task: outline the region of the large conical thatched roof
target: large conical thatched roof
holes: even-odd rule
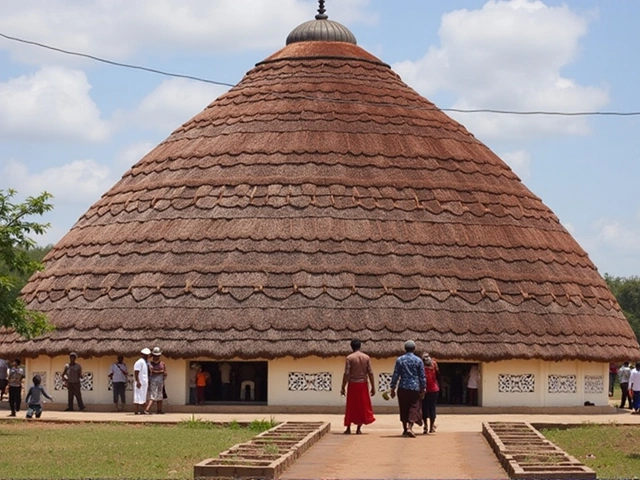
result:
[[[135,354],[142,346],[159,345],[172,357],[263,358],[343,355],[353,336],[364,340],[367,352],[377,357],[395,356],[409,337],[441,359],[499,360],[512,358],[575,359],[602,361],[639,356],[638,342],[612,295],[586,254],[542,201],[527,189],[505,163],[465,129],[403,83],[388,66],[353,43],[334,23],[315,29],[312,23],[296,33],[290,44],[253,68],[244,79],[145,156],[77,222],[46,259],[46,270],[35,275],[22,293],[31,308],[45,311],[58,329],[44,338],[24,342],[11,333],[0,337],[0,352],[9,355],[59,355],[76,349],[84,355]]]

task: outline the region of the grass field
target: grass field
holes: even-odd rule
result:
[[[248,427],[241,427],[235,423],[225,428],[194,419],[173,425],[76,423],[72,424],[14,421],[0,423],[0,478],[65,479],[98,478],[127,478],[188,479],[193,478],[193,466],[204,459],[211,458],[232,445],[248,441],[258,433],[273,426],[270,421],[255,422]]]
[[[596,471],[598,478],[605,479],[627,479],[640,478],[640,449],[638,445],[640,438],[640,426],[604,425],[594,425],[557,429],[541,430],[545,437],[589,467]]]

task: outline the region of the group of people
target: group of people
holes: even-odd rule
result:
[[[156,413],[163,414],[163,401],[166,397],[165,380],[167,376],[167,369],[165,363],[161,360],[162,350],[158,347],[154,347],[151,351],[148,347],[141,350],[142,357],[134,364],[134,393],[133,397],[136,415],[141,414],[150,414],[151,405],[156,404]],[[25,372],[19,359],[13,360],[10,365],[4,360],[0,358],[0,401],[4,399],[5,392],[8,386],[9,405],[11,412],[9,417],[15,417],[20,410],[22,389]],[[81,383],[83,375],[82,365],[77,361],[78,356],[76,352],[70,352],[69,361],[64,367],[61,378],[67,390],[67,397],[68,403],[65,411],[74,411],[74,398],[80,411],[86,410],[82,396]],[[113,399],[116,411],[123,411],[126,403],[125,395],[129,374],[123,356],[119,355],[116,362],[111,365],[108,376],[112,382]],[[42,385],[42,378],[38,375],[34,375],[32,379],[33,384],[26,393],[25,400],[27,407],[26,418],[41,418],[43,398],[53,401]]]
[[[166,397],[165,380],[168,375],[166,365],[160,358],[162,354],[162,350],[158,347],[154,347],[153,350],[146,348],[141,349],[141,358],[136,361],[134,365],[134,387],[133,391],[134,415],[149,415],[151,407],[155,402],[157,414],[164,414],[163,406],[163,402]]]
[[[640,414],[640,361],[635,363],[635,368],[630,368],[630,362],[626,361],[619,368],[614,364],[610,364],[610,370],[609,395],[613,396],[613,390],[616,377],[617,377],[621,391],[621,399],[619,408],[625,408],[627,402],[633,414]],[[611,378],[613,372],[615,376]],[[615,366],[615,372],[612,371]]]
[[[402,435],[408,437],[415,438],[414,425],[423,426],[423,434],[436,433],[436,406],[439,393],[439,372],[437,362],[426,352],[421,358],[415,354],[416,346],[414,340],[407,340],[404,345],[405,353],[397,358],[391,380],[389,395],[393,399],[397,396],[401,423],[403,428]],[[351,434],[351,426],[356,425],[356,434],[362,434],[362,426],[375,422],[372,406],[371,398],[376,392],[370,357],[361,350],[361,341],[355,338],[351,343],[352,352],[346,359],[341,389],[341,394],[346,397],[346,403],[344,420],[345,434]]]

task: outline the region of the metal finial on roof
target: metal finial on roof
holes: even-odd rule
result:
[[[326,0],[319,0],[319,4],[318,13],[315,17],[316,20],[324,20],[328,19],[328,15],[325,14],[326,10],[324,7],[325,1]]]
[[[319,0],[319,4],[318,13],[313,20],[304,23],[295,28],[288,36],[286,42],[287,45],[294,43],[312,41],[335,42],[344,42],[353,44],[357,44],[356,38],[351,31],[339,23],[334,21],[328,20],[328,15],[326,15],[325,0]]]

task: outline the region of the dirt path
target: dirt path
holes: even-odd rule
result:
[[[280,478],[289,480],[298,479],[476,479],[504,479],[508,478],[481,433],[473,432],[444,432],[431,435],[419,435],[414,439],[403,437],[396,431],[387,431],[373,430],[362,435],[346,435],[333,431],[327,435],[300,458]]]

